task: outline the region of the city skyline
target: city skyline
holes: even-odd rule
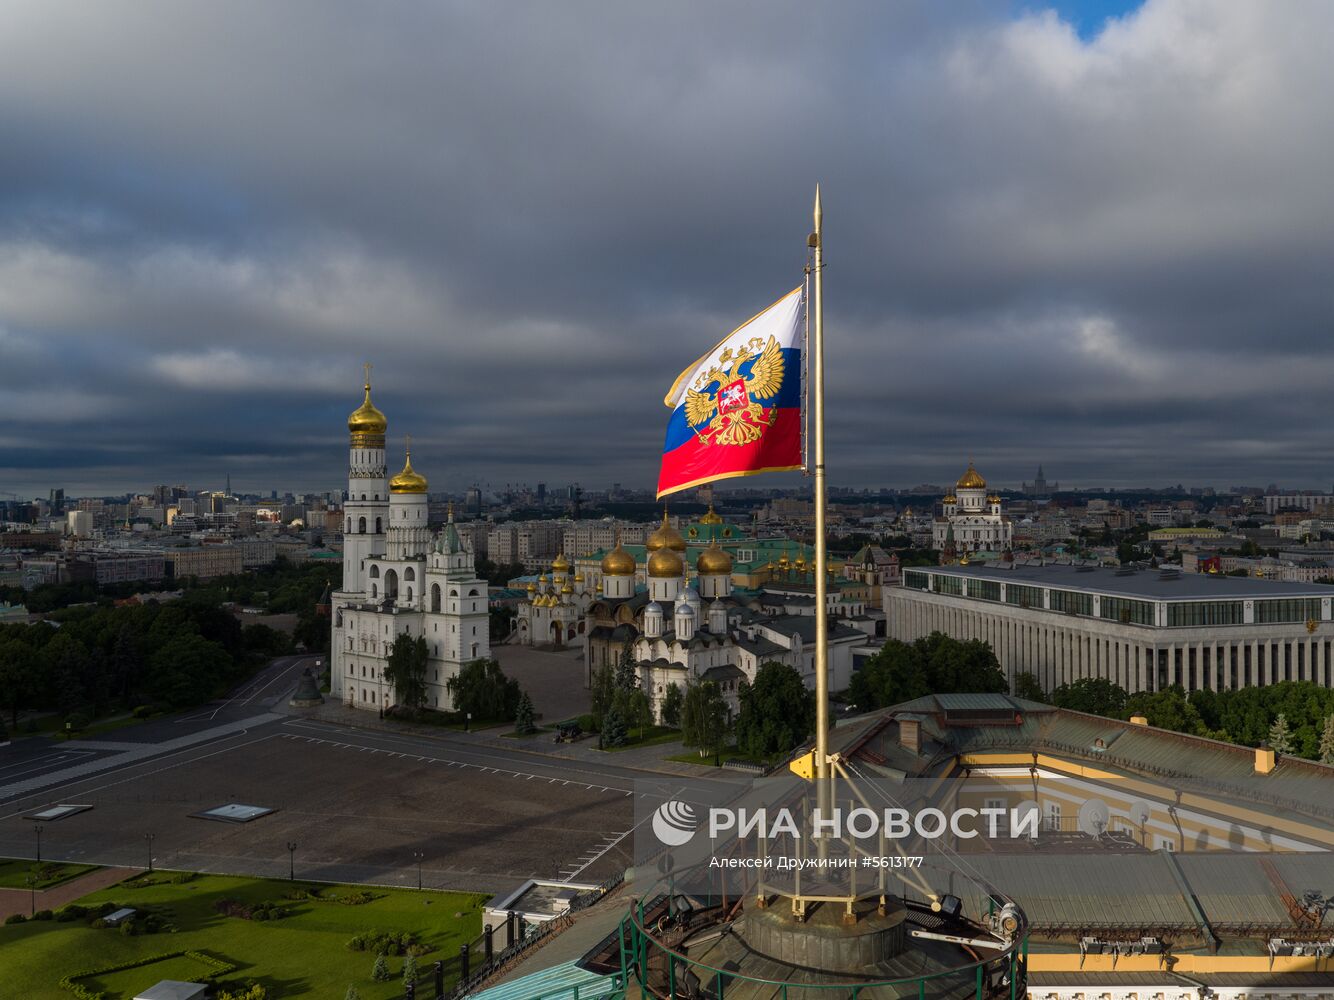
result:
[[[0,167],[0,355],[9,377],[0,393],[0,490],[26,495],[124,493],[175,480],[326,491],[368,358],[396,456],[411,432],[416,462],[442,492],[484,482],[652,483],[667,414],[660,398],[681,366],[800,278],[812,182],[825,187],[830,482],[854,487],[949,482],[970,455],[998,486],[1030,479],[1038,461],[1060,482],[1085,486],[1270,484],[1325,490],[1334,476],[1330,440],[1318,417],[1334,367],[1324,334],[1332,208],[1323,194],[1328,135],[1317,107],[1290,96],[1328,91],[1333,71],[1319,49],[1334,12],[1316,4],[1282,20],[1257,7],[1157,1],[1088,11],[976,4],[846,8],[802,34],[798,7],[758,24],[739,7],[694,11],[414,9],[389,22],[354,6],[255,6],[250,15],[169,5],[83,11],[77,20],[45,5],[20,6],[0,46],[0,118],[12,143]]]

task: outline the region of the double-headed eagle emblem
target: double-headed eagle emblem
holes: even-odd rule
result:
[[[776,339],[771,335],[766,343],[758,336],[734,348],[728,347],[719,356],[716,363],[697,378],[693,387],[687,387],[685,399],[685,420],[703,444],[743,445],[757,441],[776,419],[777,407],[766,408],[761,401],[776,397],[784,381],[784,357]]]

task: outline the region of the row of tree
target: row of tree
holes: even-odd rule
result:
[[[16,724],[20,711],[55,711],[67,716],[99,717],[115,710],[140,706],[187,707],[222,695],[270,657],[291,651],[289,636],[263,625],[242,626],[235,616],[212,603],[188,597],[178,601],[118,607],[91,606],[71,608],[59,613],[60,621],[0,627],[0,703]]]
[[[1085,678],[1060,686],[1045,694],[1033,674],[1024,671],[1015,677],[1015,695],[1073,710],[1119,719],[1143,715],[1151,726],[1251,746],[1267,743],[1277,751],[1334,764],[1334,690],[1306,681],[1285,681],[1261,687],[1245,687],[1226,691],[1198,690],[1188,694],[1178,685],[1156,691],[1131,694],[1107,678]]]
[[[806,688],[799,673],[789,665],[770,661],[759,666],[754,682],[740,682],[735,715],[718,683],[710,679],[667,684],[658,712],[661,725],[681,731],[683,744],[698,750],[701,756],[717,755],[735,743],[739,752],[755,760],[768,760],[783,755],[813,735],[815,718],[814,694]],[[641,733],[654,723],[651,700],[639,682],[631,650],[627,647],[616,662],[594,671],[592,687],[592,724],[597,727],[603,747],[616,747],[627,742],[629,730],[636,729]]]
[[[956,640],[938,631],[910,643],[890,639],[854,673],[846,695],[860,709],[873,709],[897,704],[935,693],[1005,693],[1009,687],[999,663],[989,644],[980,640]]]
[[[480,724],[515,720],[522,704],[526,703],[531,724],[532,704],[515,679],[506,676],[496,659],[480,658],[463,664],[456,675],[447,679],[446,686],[453,703],[452,712],[461,719],[468,718]],[[401,713],[413,715],[430,711],[426,704],[429,651],[425,638],[404,633],[397,636],[390,647],[385,669],[386,678],[394,689],[396,705]]]

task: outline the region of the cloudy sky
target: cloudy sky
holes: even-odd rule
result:
[[[1334,479],[1334,279],[1332,4],[1156,0],[1134,4],[676,2],[111,3],[5,0],[0,26],[0,492],[118,492],[166,482],[202,487],[331,489],[344,479],[347,413],[359,403],[361,363],[369,359],[399,461],[398,434],[412,433],[416,463],[438,489],[522,481],[652,484],[667,413],[660,399],[677,373],[730,328],[800,282],[815,180],[824,188],[831,481],[855,486],[950,482],[971,454],[993,483],[1016,484],[1043,462],[1049,478],[1080,485],[1278,483],[1328,488]]]

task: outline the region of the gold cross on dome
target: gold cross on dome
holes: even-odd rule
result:
[[[365,385],[369,390],[370,384],[370,375],[373,365],[369,362],[365,362],[363,366],[365,373]]]

